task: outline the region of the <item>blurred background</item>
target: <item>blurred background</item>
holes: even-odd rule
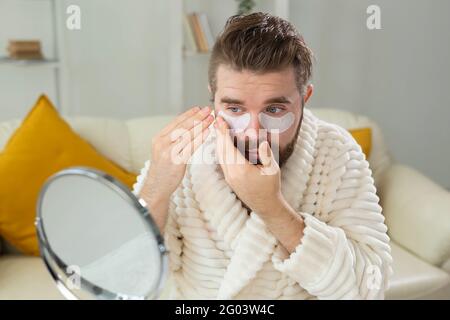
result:
[[[5,58],[0,59],[0,122],[23,117],[32,106],[40,93],[46,93],[64,115],[84,115],[126,119],[152,115],[177,113],[191,106],[208,104],[207,80],[208,50],[196,50],[186,29],[189,14],[195,12],[205,15],[213,37],[219,33],[228,17],[238,12],[238,1],[232,0],[69,0],[0,0],[0,57],[8,57],[7,48],[10,40],[39,39],[44,60],[20,62]],[[316,56],[314,75],[315,93],[308,107],[332,108],[346,110],[369,116],[379,124],[395,158],[420,170],[445,187],[450,188],[450,62],[450,43],[448,39],[450,2],[446,0],[377,0],[376,2],[363,0],[256,0],[252,11],[267,11],[289,19],[300,31]],[[369,30],[366,25],[367,16],[366,9],[373,3],[381,8],[381,30]],[[68,17],[67,8],[75,3],[81,10],[81,30],[69,30],[66,25]]]
[[[315,91],[307,106],[319,117],[348,129],[362,148],[370,164],[391,241],[394,274],[386,299],[450,299],[450,44],[448,40],[450,4],[448,0],[176,0],[0,0],[0,299],[46,299],[61,298],[40,258],[34,224],[38,194],[47,178],[64,168],[82,165],[99,169],[115,177],[131,188],[150,151],[151,138],[178,113],[193,106],[210,104],[207,86],[208,63],[214,40],[229,17],[240,12],[268,12],[289,20],[296,26],[315,54],[313,81]],[[378,18],[379,28],[371,28],[367,21],[375,22],[372,17]],[[47,95],[58,111],[44,98],[37,100],[41,94]],[[22,122],[31,109],[32,115]]]

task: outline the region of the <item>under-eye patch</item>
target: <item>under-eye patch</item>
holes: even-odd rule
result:
[[[274,117],[265,113],[261,113],[258,115],[261,126],[270,132],[271,131],[278,131],[278,133],[281,133],[289,129],[293,124],[295,120],[295,115],[291,112],[289,112],[284,115],[280,117]]]
[[[250,122],[251,117],[250,114],[246,113],[238,116],[233,116],[229,115],[222,111],[219,111],[218,116],[221,116],[227,123],[231,130],[238,132],[244,131],[248,126]]]
[[[258,117],[261,127],[265,129],[270,132],[278,131],[276,133],[281,133],[289,129],[293,124],[295,120],[295,115],[291,112],[289,112],[284,115],[280,117],[274,117],[270,115],[263,113],[259,113]],[[247,128],[250,123],[251,117],[249,113],[241,114],[243,115],[234,116],[227,114],[223,111],[219,111],[218,116],[221,116],[228,124],[230,128],[233,132],[242,132]]]

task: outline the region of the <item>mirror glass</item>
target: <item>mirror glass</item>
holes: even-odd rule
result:
[[[97,299],[156,299],[162,288],[166,270],[167,260],[163,239],[151,216],[141,201],[134,196],[128,188],[113,178],[101,172],[85,168],[72,168],[60,172],[48,180],[40,194],[36,224],[40,243],[41,254],[62,293],[68,298]]]

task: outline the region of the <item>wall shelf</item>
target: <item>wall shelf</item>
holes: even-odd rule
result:
[[[44,58],[40,59],[22,59],[12,58],[3,53],[0,57],[0,66],[2,72],[6,72],[6,67],[8,72],[13,73],[19,73],[24,71],[25,69],[30,68],[51,77],[49,81],[54,88],[55,95],[53,101],[57,109],[61,112],[65,108],[64,104],[64,94],[65,90],[63,81],[65,78],[64,56],[62,53],[62,40],[61,36],[62,32],[61,27],[62,25],[61,20],[63,18],[60,1],[56,0],[23,0],[23,4],[19,4],[26,10],[28,5],[36,6],[34,3],[42,3],[37,5],[41,8],[45,8],[46,14],[48,14],[48,24],[50,28],[49,38],[45,38],[30,36],[34,39],[37,39],[43,42],[50,40],[53,46],[52,50],[45,53]],[[23,34],[19,34],[12,29],[11,32],[3,32],[2,36],[8,39],[14,38],[21,39],[27,39],[28,36],[26,32]],[[49,93],[44,88],[41,92]],[[15,28],[12,24],[10,28]],[[39,84],[35,86],[38,88]]]
[[[37,59],[33,60],[27,59],[15,59],[7,57],[0,57],[0,66],[9,66],[30,67],[37,67],[35,66],[43,67],[47,67],[58,68],[59,66],[59,61],[55,59]]]

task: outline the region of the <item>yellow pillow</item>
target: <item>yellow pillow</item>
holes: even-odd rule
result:
[[[372,139],[371,128],[361,128],[359,129],[352,129],[348,130],[352,136],[353,136],[357,143],[361,146],[362,150],[366,157],[366,159],[368,159],[370,155],[372,144]]]
[[[79,137],[61,117],[48,99],[43,94],[24,120],[22,124],[12,136],[0,156],[0,235],[25,254],[39,255],[39,251],[34,223],[36,212],[36,204],[39,192],[47,178],[60,170],[73,166],[86,166],[101,170],[115,177],[131,188],[137,176],[127,172],[100,154],[86,141]]]

